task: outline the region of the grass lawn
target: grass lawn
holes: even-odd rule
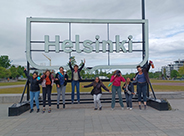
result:
[[[0,86],[4,86],[15,85],[21,85],[26,83],[26,81],[19,81],[15,82],[0,82]]]
[[[173,91],[171,92],[176,91],[184,91],[184,86],[174,86],[170,85],[172,86],[160,85],[153,85],[153,88],[155,92],[162,92]],[[24,87],[18,87],[16,88],[12,88],[0,89],[0,94],[14,94],[19,93],[20,95],[23,91]],[[84,82],[86,83],[82,82],[80,84],[80,92],[90,92],[92,89],[92,87],[88,88],[82,88],[83,85],[86,85],[90,83]],[[156,80],[151,80],[152,83],[168,83],[172,82],[181,83],[181,82],[183,83],[184,81],[172,81]],[[19,82],[8,83],[6,85],[9,84],[7,85],[12,85],[25,84],[25,81],[17,81]],[[68,83],[66,87],[66,92],[71,92],[71,83]],[[54,85],[52,91],[52,93],[56,93],[57,92],[56,87],[56,85]],[[104,82],[104,84],[107,88],[111,90],[111,87],[107,87],[109,83],[110,82]],[[1,86],[5,85],[2,83],[2,85],[0,82],[0,86]],[[136,87],[135,85],[135,89],[136,91]],[[41,91],[42,93],[42,88]],[[122,84],[123,86],[123,83]]]

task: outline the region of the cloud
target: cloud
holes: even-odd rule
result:
[[[26,65],[25,51],[26,41],[26,17],[40,17],[63,18],[83,18],[106,19],[141,19],[141,5],[140,1],[130,0],[102,0],[98,1],[96,0],[92,1],[80,0],[54,0],[56,1],[34,0],[29,1],[21,0],[17,1],[13,1],[0,1],[0,7],[1,11],[0,15],[1,19],[0,26],[0,55],[5,54],[9,55],[14,64]],[[183,16],[184,8],[183,10],[184,0],[179,0],[175,1],[171,0],[150,0],[146,2],[146,17],[149,21],[149,28],[150,58],[155,62],[155,70],[159,70],[161,66],[171,63],[175,60],[184,58],[183,52],[184,48],[183,46],[184,26],[183,24],[184,20]],[[43,40],[45,35],[49,35],[51,40],[55,40],[55,35],[60,35],[61,40],[68,39],[68,26],[63,24],[55,24],[51,25],[45,24],[35,24],[32,28],[32,40]],[[101,25],[95,26],[74,24],[72,28],[72,40],[75,40],[75,35],[79,34],[81,40],[90,39],[95,42],[95,34],[100,35],[100,40],[106,40],[107,37],[106,32],[106,26]],[[120,40],[128,40],[127,38],[131,33],[134,41],[141,41],[142,37],[141,32],[141,25],[110,25],[110,38],[113,42],[115,39],[115,35],[120,35]],[[141,59],[141,53],[129,54],[118,53],[113,53],[110,60],[111,64],[127,64],[138,63]],[[97,64],[107,64],[107,54],[100,53],[98,54],[84,54],[86,53],[79,54],[73,53],[76,57],[77,61],[79,64],[81,59],[86,58],[87,61],[86,66],[94,66]],[[52,59],[52,65],[65,65],[68,60],[68,54],[61,54],[49,53]],[[48,60],[40,53],[34,53],[33,56],[34,61],[39,64],[44,63],[49,66]],[[43,50],[43,44],[36,44],[32,46],[36,49],[41,47]],[[134,45],[134,49],[141,49],[141,44]]]

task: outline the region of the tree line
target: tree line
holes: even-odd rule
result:
[[[15,67],[15,65],[11,65],[10,61],[8,56],[0,56],[0,78],[13,78],[13,79],[17,78],[21,76],[25,77],[24,71],[24,67],[21,66]]]
[[[17,78],[21,76],[25,77],[24,71],[24,67],[22,66],[15,67],[15,65],[11,65],[10,61],[8,56],[0,56],[0,78],[13,78],[13,79]],[[96,70],[93,74],[89,73],[89,69],[86,67],[84,67],[81,71],[81,77],[84,79],[93,79],[97,76],[104,76],[109,78],[110,79],[113,74],[113,71],[109,72],[103,71],[100,69],[101,70]],[[174,70],[171,71],[171,78],[179,78],[183,76],[184,74],[184,66],[182,67],[180,67],[178,71]],[[159,70],[158,72],[149,72],[149,76],[150,78],[159,79],[163,79],[163,77],[167,78],[166,75],[166,73],[162,74]],[[127,73],[122,75],[126,78],[128,77],[133,78],[135,75],[135,73]],[[71,57],[71,64],[73,67],[76,63],[75,56]],[[67,70],[67,73],[70,78],[71,76],[71,70]],[[83,60],[82,59],[78,67],[82,66],[83,62]],[[66,64],[69,65],[69,63]]]

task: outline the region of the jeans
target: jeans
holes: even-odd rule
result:
[[[125,94],[127,107],[133,108],[132,107],[132,96],[134,95],[130,94],[126,94],[128,93]]]
[[[57,105],[59,105],[61,92],[62,92],[62,100],[64,105],[65,103],[65,94],[66,86],[62,85],[59,87],[57,87]]]
[[[94,102],[94,107],[97,108],[97,102],[99,106],[99,108],[102,107],[100,99],[102,95],[103,94],[96,94],[98,95],[94,94],[93,96]]]
[[[45,86],[47,87],[42,87],[43,95],[43,107],[45,107],[46,103],[46,93],[48,96],[48,105],[51,106],[51,94],[52,86],[50,85]]]
[[[115,101],[116,91],[117,93],[119,98],[119,102],[121,107],[124,107],[122,98],[121,93],[121,86],[116,86],[112,85],[112,95],[111,108],[114,108],[115,106]]]
[[[77,101],[80,102],[80,98],[79,85],[79,81],[74,81],[73,79],[72,84],[72,92],[71,97],[72,103],[74,101],[74,97],[75,87],[76,85],[77,95]]]
[[[34,92],[30,91],[30,106],[32,110],[33,108],[33,100],[35,97],[36,106],[38,110],[39,108],[39,97],[40,91],[38,91]]]
[[[144,83],[137,83],[137,87],[138,97],[138,102],[141,102],[141,94],[143,94],[143,101],[146,102],[146,97],[147,87],[147,83],[146,82]]]

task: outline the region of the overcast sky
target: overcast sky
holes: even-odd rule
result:
[[[141,0],[51,0],[13,0],[9,1],[5,0],[0,0],[0,19],[1,17],[0,26],[0,55],[8,55],[12,61],[13,60],[12,64],[21,65],[26,65],[26,56],[25,52],[26,42],[26,18],[29,17],[54,18],[71,18],[104,19],[141,19]],[[184,7],[184,0],[145,0],[146,4],[146,17],[149,21],[149,59],[153,61],[155,65],[154,71],[160,70],[162,65],[163,66],[167,64],[179,59],[184,59]],[[50,40],[54,40],[56,35],[60,35],[60,40],[64,40],[68,39],[68,26],[65,24],[34,24],[32,28],[32,40],[38,40],[43,41],[45,35],[49,35]],[[106,40],[106,25],[97,25],[93,26],[89,25],[80,25],[74,24],[72,27],[72,40],[75,40],[75,35],[80,34],[80,40],[84,40],[89,39],[95,42],[95,36],[99,35],[101,40]],[[141,41],[141,25],[110,25],[110,40],[115,41],[115,35],[120,35],[120,40],[128,40],[127,38],[131,33],[134,41]],[[141,60],[141,53],[128,53],[130,54],[120,53],[121,54],[113,53],[109,55],[111,56],[110,64],[138,64]],[[82,53],[82,54],[73,53],[76,57],[78,64],[80,60],[86,58],[86,66],[93,66],[102,64],[107,65],[107,54],[101,53],[97,54],[93,53],[89,54]],[[60,53],[58,54],[54,53],[45,54],[52,58],[52,65],[65,65],[68,61],[68,54]],[[33,60],[38,64],[49,65],[49,61],[41,53],[33,53]],[[44,44],[31,46],[35,49],[44,49]],[[133,48],[137,49],[141,49],[141,44],[135,44]],[[134,68],[131,72],[135,72]]]

